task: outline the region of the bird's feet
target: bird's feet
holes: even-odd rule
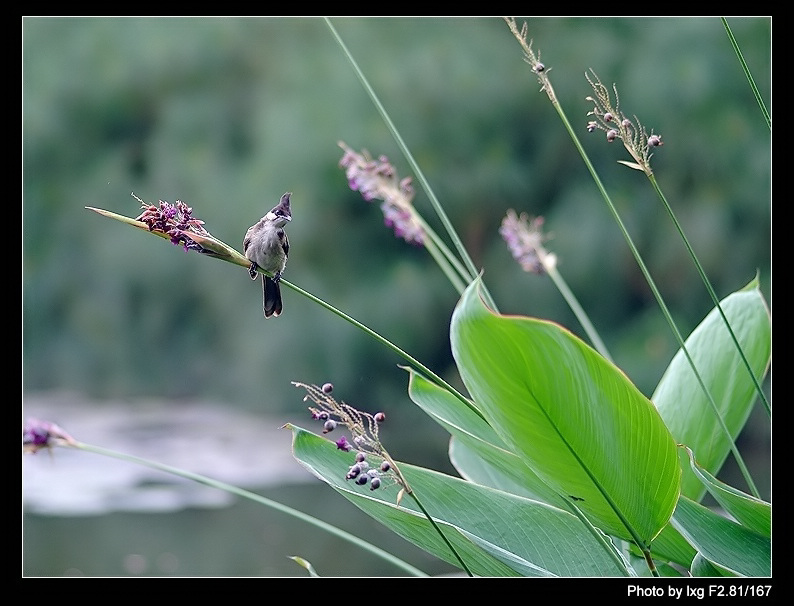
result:
[[[249,268],[249,274],[252,280],[255,280],[257,277],[257,270],[258,266],[256,262],[252,262]]]

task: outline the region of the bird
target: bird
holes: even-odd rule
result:
[[[280,202],[256,223],[247,229],[243,242],[244,254],[251,263],[249,267],[249,274],[252,280],[257,280],[257,269],[262,269],[267,275],[262,275],[263,291],[263,309],[265,318],[277,317],[281,314],[283,307],[279,283],[286,266],[289,250],[289,241],[284,226],[292,220],[290,203],[292,193],[288,192],[281,196]]]

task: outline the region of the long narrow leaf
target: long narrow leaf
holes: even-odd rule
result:
[[[771,540],[721,516],[687,498],[682,496],[679,501],[672,519],[672,524],[699,552],[706,559],[713,564],[736,574],[755,577],[771,575]]]
[[[741,524],[753,531],[767,537],[771,537],[771,504],[757,499],[730,486],[720,481],[701,467],[694,458],[693,454],[689,450],[691,468],[700,479],[709,492],[722,507]]]
[[[651,398],[676,441],[691,448],[700,466],[709,473],[716,474],[729,454],[731,444],[745,424],[757,395],[752,381],[748,375],[720,314],[715,307],[686,340],[686,347],[714,401],[731,437],[726,435],[708,399],[704,394],[681,350],[673,358]],[[771,355],[771,327],[769,311],[759,289],[757,280],[753,280],[749,285],[721,300],[721,306],[757,377],[761,379],[768,368]],[[705,487],[690,468],[686,453],[682,448],[680,455],[682,470],[682,494],[697,501],[705,494]]]

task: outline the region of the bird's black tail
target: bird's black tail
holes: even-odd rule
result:
[[[265,319],[273,316],[278,317],[283,309],[279,283],[266,276],[263,276],[263,307]]]

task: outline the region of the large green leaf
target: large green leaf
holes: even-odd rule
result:
[[[703,469],[712,474],[717,473],[728,455],[731,442],[724,433],[709,401],[697,380],[683,351],[679,350],[671,362],[651,398],[676,441],[691,448]],[[686,340],[686,347],[705,385],[709,391],[733,439],[739,434],[747,419],[757,396],[753,382],[737,351],[719,311],[715,307]],[[754,280],[743,289],[730,295],[721,301],[721,306],[756,376],[760,380],[768,369],[771,353],[771,326],[768,308],[758,287],[758,281]],[[683,471],[681,493],[696,501],[704,495],[705,488],[689,467],[686,451],[681,450],[680,455]]]
[[[522,459],[508,449],[483,418],[473,412],[470,407],[462,405],[458,398],[410,369],[406,369],[410,372],[409,394],[413,401],[453,436],[450,442],[450,459],[464,478],[477,483],[522,496],[548,503],[567,510],[564,500],[525,465]],[[668,523],[652,542],[651,549],[654,559],[674,562],[686,568],[690,565],[696,552],[682,536]]]
[[[607,533],[648,544],[668,522],[679,496],[680,472],[675,443],[653,404],[612,364],[578,338],[555,323],[526,317],[502,316],[487,309],[478,294],[479,278],[466,289],[453,314],[450,345],[462,377],[478,408],[501,439],[535,473],[559,494],[571,496],[586,515]]]
[[[574,515],[550,506],[425,469],[398,462],[401,471],[429,514],[436,520],[474,574],[485,576],[619,576],[627,572],[616,563],[615,551],[609,552]],[[377,492],[343,479],[353,460],[353,453],[340,451],[333,442],[294,426],[289,426],[293,433],[293,453],[299,462],[361,509],[416,545],[455,565],[457,561],[411,498],[407,495],[397,504],[398,486],[385,481]]]
[[[705,559],[719,568],[738,575],[758,577],[771,575],[771,541],[769,537],[759,534],[721,516],[682,495],[672,518],[671,523]],[[704,569],[699,565],[698,570]]]

